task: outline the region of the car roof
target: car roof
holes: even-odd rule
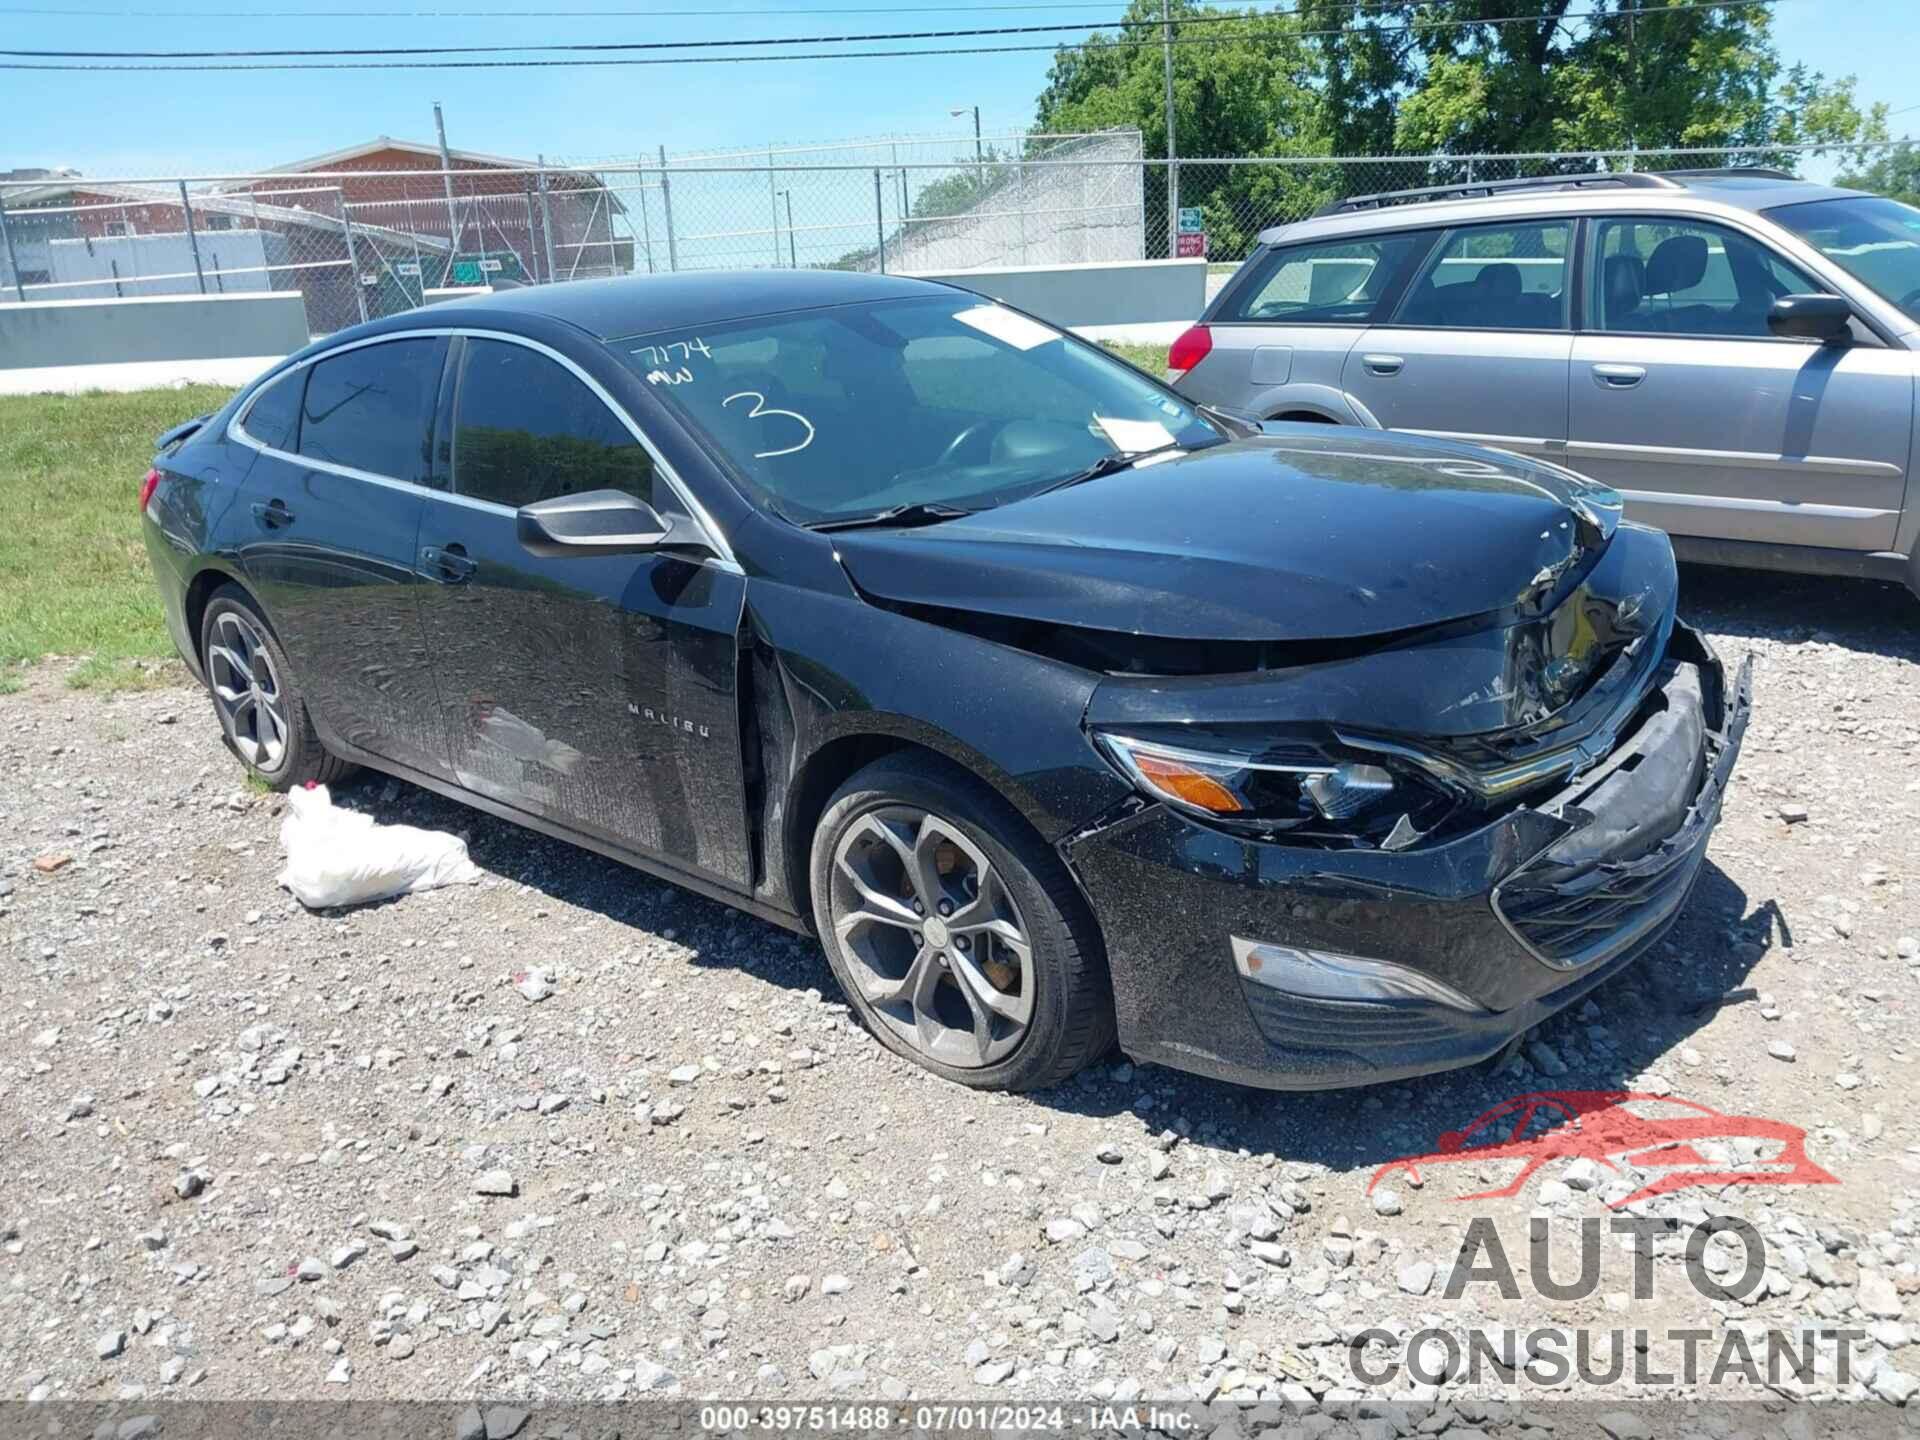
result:
[[[1614,176],[1575,175],[1539,177],[1517,182],[1492,182],[1485,186],[1452,186],[1354,197],[1304,220],[1270,228],[1260,233],[1261,243],[1291,242],[1323,235],[1374,233],[1383,230],[1561,215],[1680,209],[1708,215],[1733,211],[1759,212],[1779,206],[1860,195],[1864,192],[1802,181],[1777,170],[1738,170],[1639,172]]]
[[[840,271],[737,271],[691,272],[531,285],[443,303],[430,310],[432,323],[467,324],[538,315],[568,323],[602,340],[809,308],[947,293],[952,287],[902,276]]]

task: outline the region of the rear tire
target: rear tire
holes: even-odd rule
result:
[[[326,751],[314,730],[301,687],[272,628],[250,595],[241,586],[223,584],[209,599],[203,615],[200,640],[203,671],[225,743],[251,775],[274,790],[283,791],[311,782],[331,785],[351,773],[355,767]]]
[[[1059,1084],[1106,1053],[1114,1042],[1114,1013],[1104,951],[1096,926],[1060,860],[1003,797],[974,776],[934,756],[913,754],[884,757],[852,776],[830,800],[816,828],[810,863],[815,924],[836,977],[861,1019],[884,1045],[948,1080],[975,1088],[1023,1091]]]

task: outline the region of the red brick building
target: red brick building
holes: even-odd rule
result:
[[[428,285],[482,283],[494,277],[538,281],[631,273],[635,251],[620,195],[599,176],[561,169],[543,171],[537,162],[452,149],[450,187],[442,173],[442,157],[437,145],[382,137],[276,168],[272,173],[287,179],[248,181],[227,191],[244,190],[281,203],[303,187],[298,176],[321,175],[342,194],[352,221],[403,234],[455,239],[438,275],[428,276]]]

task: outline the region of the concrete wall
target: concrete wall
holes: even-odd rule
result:
[[[492,295],[494,291],[493,286],[454,286],[440,287],[428,286],[423,289],[422,306],[428,306],[449,301]]]
[[[53,240],[47,249],[52,285],[66,287],[34,297],[45,299],[107,299],[200,294],[200,273],[204,273],[207,290],[215,294],[258,293],[273,289],[269,267],[284,267],[293,262],[286,237],[276,232],[251,229],[203,231],[192,240],[183,232]],[[197,241],[201,271],[196,273],[194,247]]]
[[[224,296],[167,296],[132,299],[37,301],[0,304],[0,370],[105,363],[287,355],[309,342],[304,298],[298,291]]]
[[[990,268],[948,272],[912,271],[921,278],[949,282],[997,299],[1065,328],[1181,321],[1191,322],[1198,317],[1206,302],[1207,263],[1203,258]]]

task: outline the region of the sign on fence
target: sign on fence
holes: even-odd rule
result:
[[[1205,229],[1204,213],[1202,207],[1179,207],[1178,212],[1178,232],[1183,235],[1204,233]]]
[[[1177,244],[1176,253],[1178,258],[1205,258],[1208,253],[1208,237],[1204,232],[1192,233],[1183,231],[1176,236]]]

